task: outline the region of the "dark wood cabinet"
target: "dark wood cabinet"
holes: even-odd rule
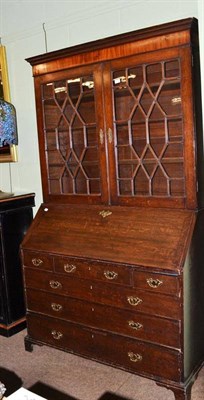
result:
[[[176,400],[190,400],[191,386],[204,360],[204,279],[203,264],[204,254],[202,239],[204,233],[203,194],[203,159],[199,72],[199,52],[196,20],[190,18],[34,57],[28,59],[33,68],[35,86],[40,155],[44,200],[22,244],[22,250],[28,331],[25,341],[26,350],[32,350],[32,344],[45,344],[81,355],[153,379],[159,384],[173,389]]]
[[[23,281],[19,247],[23,239],[26,232],[32,221],[33,217],[32,207],[34,206],[34,194],[15,194],[14,196],[0,200],[0,334],[8,337],[26,327]]]

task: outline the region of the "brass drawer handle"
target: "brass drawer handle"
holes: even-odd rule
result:
[[[55,303],[51,303],[51,307],[54,311],[58,312],[62,309],[62,305]]]
[[[32,264],[37,267],[41,265],[42,263],[43,265],[43,261],[41,259],[33,258],[32,260]]]
[[[143,328],[143,325],[142,324],[138,322],[134,322],[133,320],[129,321],[128,322],[129,327],[133,328],[131,329],[139,330]]]
[[[54,339],[56,340],[60,340],[63,336],[63,335],[60,331],[52,330],[51,333]]]
[[[64,264],[64,271],[68,273],[71,273],[75,271],[76,270],[76,266],[72,264]]]
[[[117,279],[118,275],[119,274],[113,271],[104,271],[104,274],[106,278],[110,280]]]
[[[61,283],[57,281],[51,280],[49,283],[51,288],[55,289],[59,289],[63,286],[62,285]]]
[[[130,305],[135,306],[140,305],[138,304],[142,303],[142,299],[138,298],[139,297],[128,296],[127,298],[127,302],[128,301]]]
[[[130,359],[130,361],[135,362],[143,361],[142,360],[142,355],[141,355],[137,353],[136,354],[132,352],[128,352],[128,356]]]
[[[162,281],[158,279],[157,279],[150,278],[146,280],[149,286],[153,288],[156,288],[163,284],[163,281]]]

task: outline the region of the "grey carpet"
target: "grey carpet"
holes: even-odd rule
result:
[[[7,396],[22,386],[50,400],[158,400],[174,400],[174,396],[171,391],[156,385],[153,381],[107,366],[45,346],[35,346],[32,353],[24,351],[24,337],[27,331],[25,330],[9,338],[0,336],[0,381],[4,382],[7,388]],[[192,390],[192,400],[204,400],[204,366],[200,372]]]

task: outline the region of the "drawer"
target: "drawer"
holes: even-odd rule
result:
[[[80,259],[64,257],[55,257],[54,262],[55,272],[62,273],[67,275],[85,279],[96,280],[119,284],[128,285],[132,285],[132,268],[125,266],[118,266],[114,264],[101,262],[97,261],[88,261]]]
[[[24,273],[25,277],[25,285],[29,288],[39,289],[45,291],[89,301],[96,303],[113,306],[119,308],[129,309],[154,315],[162,316],[174,319],[179,320],[181,316],[181,306],[178,298],[157,293],[152,293],[147,291],[143,291],[139,289],[134,289],[117,285],[112,285],[86,280],[70,278],[67,278],[59,274],[53,274],[48,272],[42,271],[25,269]]]
[[[53,259],[49,254],[38,252],[27,251],[23,251],[23,262],[24,266],[29,267],[35,268],[39,269],[52,271],[53,269]]]
[[[37,312],[42,314],[56,317],[91,327],[116,333],[156,343],[180,349],[180,339],[179,330],[180,322],[158,317],[150,316],[140,313],[125,310],[121,310],[114,307],[106,306],[62,296],[30,289],[26,291],[27,306],[29,311]]]
[[[29,337],[37,341],[77,354],[121,368],[134,373],[140,373],[146,376],[152,376],[175,381],[179,381],[181,377],[180,368],[180,359],[181,355],[178,351],[155,345],[148,344],[137,340],[117,335],[84,328],[78,325],[69,323],[65,321],[36,315],[27,315],[27,327]]]
[[[134,287],[154,292],[170,294],[180,296],[179,277],[177,276],[173,276],[162,274],[152,273],[147,271],[143,272],[138,271],[134,270],[133,275],[133,283]]]

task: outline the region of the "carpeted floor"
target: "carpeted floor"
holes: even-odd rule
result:
[[[0,336],[0,381],[4,382],[7,388],[6,397],[22,386],[50,400],[174,400],[174,394],[169,390],[158,386],[152,381],[92,361],[44,346],[35,346],[32,353],[24,351],[24,337],[27,331],[25,330],[9,338]],[[204,368],[202,368],[194,385],[192,391],[192,400],[204,400]]]

